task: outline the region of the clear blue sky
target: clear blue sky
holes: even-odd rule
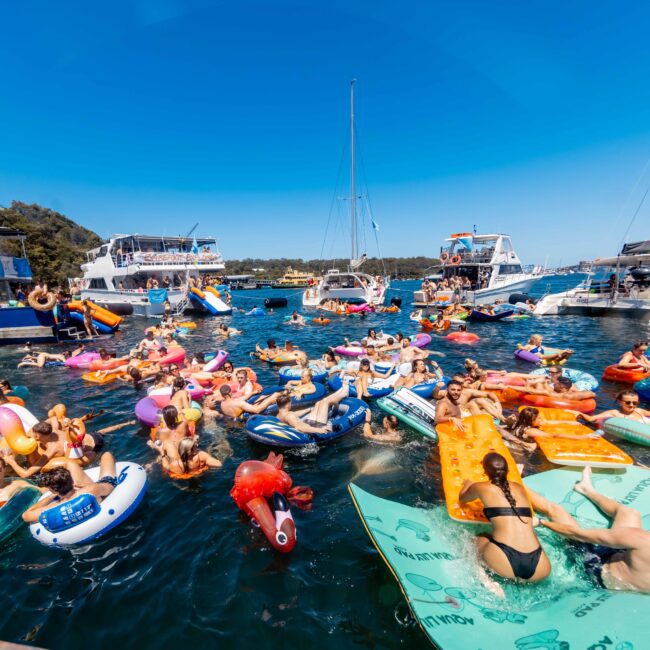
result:
[[[638,183],[650,155],[650,4],[638,2],[421,2],[417,3],[367,2],[137,0],[97,2],[2,2],[0,50],[0,204],[16,199],[50,206],[104,236],[112,232],[185,233],[198,221],[200,234],[217,236],[225,256],[319,256],[332,197],[345,191],[346,172],[337,180],[346,135],[349,79],[357,77],[358,122],[367,183],[385,255],[435,254],[445,235],[477,225],[479,232],[510,232],[524,261],[556,264],[615,253],[639,201],[650,183],[650,168]],[[650,202],[641,209],[628,239],[650,238]],[[325,254],[347,254],[347,243],[327,245]]]

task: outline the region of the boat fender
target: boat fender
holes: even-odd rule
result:
[[[391,298],[390,303],[390,304],[395,306],[399,308],[402,304],[402,298],[400,297],[395,296]]]
[[[50,532],[57,532],[71,528],[88,519],[98,514],[100,510],[99,505],[94,495],[90,494],[81,494],[73,499],[62,504],[46,510],[39,517],[40,523]]]
[[[267,308],[274,308],[287,307],[288,301],[286,297],[280,297],[278,298],[266,298],[264,301],[264,306]]]

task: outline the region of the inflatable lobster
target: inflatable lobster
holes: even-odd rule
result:
[[[280,552],[288,553],[294,548],[296,541],[296,527],[289,506],[289,502],[305,510],[310,510],[314,492],[310,488],[298,486],[292,488],[292,479],[283,469],[283,456],[271,452],[265,461],[248,460],[240,464],[235,473],[234,485],[230,493],[237,506],[251,518],[254,524],[259,526],[273,547]]]

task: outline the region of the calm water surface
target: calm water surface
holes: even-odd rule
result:
[[[133,517],[112,534],[91,545],[69,551],[42,547],[24,529],[0,549],[0,639],[54,648],[108,648],[249,647],[370,648],[427,648],[431,646],[417,627],[403,621],[407,610],[399,588],[367,537],[349,497],[346,486],[353,480],[372,493],[413,505],[441,503],[437,447],[409,429],[398,449],[367,443],[357,430],[330,445],[285,453],[286,468],[297,485],[310,485],[316,493],[312,512],[294,512],[299,534],[297,548],[287,557],[271,551],[260,534],[241,515],[229,496],[235,469],[243,460],[265,458],[267,449],[249,440],[241,429],[215,424],[203,425],[201,445],[225,460],[224,468],[191,482],[170,482],[155,465],[150,471],[148,496]],[[514,369],[513,347],[534,332],[543,334],[548,345],[576,349],[571,365],[599,376],[639,335],[649,336],[637,323],[617,318],[548,317],[508,323],[475,325],[482,342],[472,348],[451,345],[436,336],[431,347],[447,355],[439,361],[448,375],[459,369],[468,354],[487,366]],[[263,384],[277,383],[276,372],[247,356],[257,340],[290,338],[314,357],[344,338],[359,338],[369,326],[391,332],[415,333],[416,325],[407,319],[414,283],[396,283],[390,293],[404,298],[403,313],[337,319],[329,326],[298,329],[282,325],[287,309],[256,319],[238,313],[230,321],[245,333],[224,343],[235,364],[253,365]],[[2,375],[32,390],[28,406],[40,417],[55,402],[64,401],[75,415],[97,408],[109,411],[95,423],[98,428],[132,419],[134,403],[144,395],[120,384],[94,386],[83,383],[79,372],[62,369],[16,371],[20,352],[15,348],[1,348],[0,365]],[[107,446],[118,458],[148,464],[153,460],[145,430],[135,424],[108,435]],[[190,352],[217,348],[216,320],[205,318],[183,344]],[[132,318],[106,347],[124,352],[142,337],[145,320]],[[234,304],[249,309],[269,295],[284,295],[279,291],[235,292]],[[599,408],[609,408],[618,386],[605,384],[599,391]],[[617,442],[639,461],[650,464],[650,449]],[[536,454],[528,462],[528,472],[549,469]],[[577,281],[575,276],[553,280],[555,290]],[[289,292],[290,306],[300,307],[300,292]]]

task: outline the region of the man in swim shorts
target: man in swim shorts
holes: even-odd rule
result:
[[[105,452],[102,456],[100,463],[100,477],[96,482],[91,480],[80,467],[72,463],[68,463],[65,467],[58,467],[44,475],[41,481],[41,486],[50,490],[52,495],[39,501],[23,513],[23,520],[27,523],[34,523],[38,521],[41,513],[51,507],[54,501],[59,504],[69,501],[82,494],[92,494],[99,504],[114,491],[118,484],[116,470],[115,459],[109,452]]]
[[[643,530],[640,512],[620,503],[596,491],[591,483],[591,468],[587,466],[583,469],[582,479],[574,485],[574,490],[588,499],[612,522],[609,528],[584,529],[577,522],[564,508],[527,488],[534,510],[547,516],[550,520],[540,520],[541,525],[565,537],[588,545],[584,566],[602,588],[616,590],[625,590],[650,593],[650,532]]]
[[[53,430],[50,422],[44,421],[34,425],[31,430],[38,444],[36,450],[27,456],[28,467],[21,467],[11,453],[4,456],[6,462],[20,478],[28,478],[42,471],[49,461],[56,457],[64,457],[66,452],[64,444]]]
[[[330,408],[336,405],[342,400],[349,396],[349,384],[346,380],[343,386],[335,392],[325,397],[319,401],[310,409],[302,412],[303,417],[300,417],[299,413],[291,411],[291,398],[287,395],[280,395],[277,399],[278,412],[277,416],[279,420],[290,426],[301,433],[312,434],[320,434],[332,431],[332,425],[328,422],[330,415]]]
[[[419,348],[411,346],[411,340],[407,337],[403,337],[400,342],[401,346],[399,354],[399,359],[400,363],[412,362],[416,359],[425,359],[430,355],[429,351],[419,349]]]
[[[470,416],[471,413],[468,409],[461,406],[460,401],[463,390],[463,386],[460,381],[453,379],[448,383],[446,390],[446,396],[439,400],[436,406],[436,423],[450,422],[456,426],[462,431],[464,429],[461,418]]]
[[[220,387],[219,392],[222,399],[219,403],[221,411],[221,415],[232,418],[237,419],[245,412],[252,414],[260,414],[276,401],[277,395],[273,394],[253,405],[248,403],[245,398],[234,398],[231,396],[232,390],[229,384],[225,384]],[[206,401],[209,408],[215,405],[215,401]],[[210,413],[219,417],[217,410]]]
[[[650,410],[639,408],[639,396],[633,389],[625,389],[617,394],[616,399],[619,405],[618,409],[611,409],[601,413],[590,415],[579,413],[578,417],[583,419],[588,422],[597,422],[604,419],[617,417],[639,422],[650,425]]]

